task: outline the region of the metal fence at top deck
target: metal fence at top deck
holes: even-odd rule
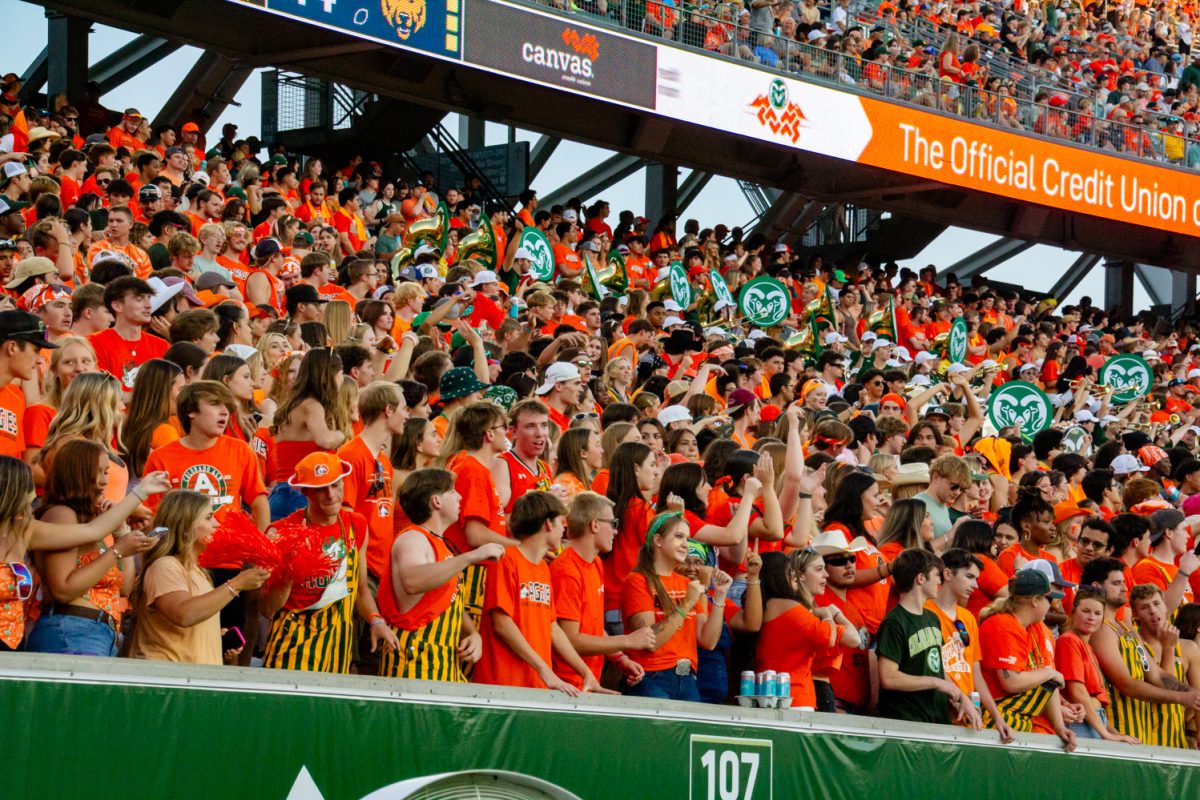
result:
[[[1073,95],[1064,105],[1038,104],[1002,89],[992,91],[939,78],[934,67],[928,72],[875,63],[741,26],[730,19],[710,16],[695,10],[665,6],[655,2],[604,3],[594,0],[582,3],[578,8],[565,6],[564,0],[525,0],[566,14],[579,14],[601,22],[660,37],[686,47],[743,61],[754,67],[844,89],[851,88],[902,103],[948,113],[1005,130],[1067,142],[1098,150],[1190,169],[1200,168],[1200,140],[1182,133],[1104,119],[1104,109],[1084,95]],[[666,28],[661,23],[669,17],[675,23]]]
[[[354,119],[362,114],[372,95],[338,84],[332,84],[319,79],[291,73],[275,71],[277,121],[275,130],[286,131],[319,128],[334,130],[348,129],[354,124]]]

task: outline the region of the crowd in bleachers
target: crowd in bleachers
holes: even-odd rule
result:
[[[1200,528],[1200,339],[1194,322],[1118,316],[1083,300],[1076,306],[888,264],[833,263],[754,234],[668,215],[653,221],[594,197],[545,208],[532,188],[511,199],[483,197],[478,178],[444,187],[427,174],[394,179],[358,155],[331,166],[224,130],[210,138],[196,120],[151,127],[137,108],[109,112],[95,95],[22,108],[18,79],[0,78],[10,128],[0,150],[0,650],[132,658],[598,692],[713,703],[761,702],[762,688],[739,680],[745,671],[786,675],[785,700],[800,709],[992,728],[1006,742],[1019,732],[1167,746],[1195,746],[1200,693],[1200,558],[1193,547]]]

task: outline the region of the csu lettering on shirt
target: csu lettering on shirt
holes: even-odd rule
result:
[[[942,643],[940,629],[929,627],[922,629],[911,635],[908,641],[909,657],[914,656],[932,647],[936,647],[940,650]]]

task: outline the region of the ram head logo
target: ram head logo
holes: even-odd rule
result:
[[[1043,395],[1033,389],[1014,385],[1010,390],[999,393],[994,397],[992,415],[999,427],[1017,427],[1023,434],[1030,435],[1045,428],[1050,423],[1051,411],[1048,401]]]
[[[381,0],[381,10],[385,19],[394,29],[399,39],[404,42],[424,26],[426,18],[426,0]]]
[[[1134,397],[1140,397],[1148,392],[1152,381],[1149,371],[1142,363],[1135,362],[1127,366],[1120,363],[1113,363],[1107,366],[1103,378],[1105,384],[1112,387],[1116,395],[1130,395]]]
[[[788,298],[786,294],[773,286],[750,286],[745,290],[745,296],[742,300],[743,310],[752,320],[760,324],[773,324],[787,316]]]
[[[961,357],[961,354],[965,354],[967,349],[967,336],[965,326],[956,325],[951,328],[948,346],[948,353],[952,360]]]

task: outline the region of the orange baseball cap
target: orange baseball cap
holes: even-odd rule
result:
[[[1059,503],[1054,506],[1055,523],[1057,524],[1069,519],[1079,516],[1089,516],[1095,513],[1090,510],[1081,507],[1075,502],[1068,500]]]
[[[305,457],[297,464],[295,473],[288,481],[289,485],[299,488],[321,488],[334,484],[353,472],[350,464],[339,459],[336,454],[325,452],[315,452]]]
[[[192,122],[187,122],[182,127],[182,132],[199,132],[200,128],[196,123]]]

